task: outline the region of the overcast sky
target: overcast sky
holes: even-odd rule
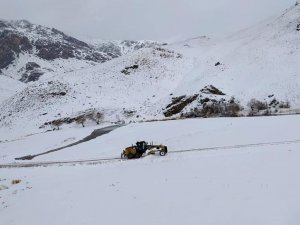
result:
[[[165,41],[176,40],[203,35],[214,36],[223,36],[238,30],[255,24],[261,21],[280,14],[284,10],[294,4],[296,0],[185,0],[0,0],[0,17],[7,20],[18,19],[25,19],[31,22],[56,28],[61,30],[68,34],[81,38],[124,39],[148,39]]]

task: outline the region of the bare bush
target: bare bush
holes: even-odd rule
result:
[[[189,112],[182,114],[181,113],[181,117],[189,118],[194,117],[216,117],[218,116],[235,117],[239,116],[239,112],[243,109],[241,105],[237,102],[236,103],[234,98],[231,98],[227,103],[224,99],[219,101],[213,100],[205,101],[202,106],[202,108],[197,107],[192,110]]]
[[[62,120],[56,120],[52,122],[52,126],[56,127],[58,131],[59,129],[60,131],[60,127],[63,123],[63,121]]]
[[[225,107],[223,112],[222,113],[223,116],[234,117],[235,117],[239,116],[239,112],[243,109],[241,105],[239,103],[233,102],[231,103],[225,103]]]
[[[14,179],[16,180],[12,180],[11,184],[12,182],[12,185],[18,184],[22,181],[19,179]]]
[[[253,116],[257,114],[259,111],[263,110],[267,110],[268,108],[268,104],[265,102],[260,101],[256,99],[251,99],[249,103],[247,105],[250,109],[249,116]]]
[[[282,108],[289,109],[291,107],[290,104],[290,102],[288,101],[285,102],[281,101],[278,106],[278,107],[284,109]]]
[[[80,115],[82,116],[78,116],[75,120],[75,121],[77,124],[81,124],[83,128],[84,127],[85,127],[84,123],[86,122],[86,116],[84,115]]]
[[[97,125],[99,125],[101,121],[102,121],[104,117],[103,113],[94,111],[94,112],[91,113],[86,116],[87,118],[91,120],[96,122]]]

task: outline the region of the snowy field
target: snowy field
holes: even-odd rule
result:
[[[119,156],[122,149],[138,140],[146,140],[166,144],[169,148],[169,154],[164,157],[158,156],[148,156],[138,160],[124,161],[110,161],[93,165],[77,164],[70,166],[55,166],[26,168],[0,169],[0,224],[10,225],[61,224],[147,224],[194,225],[198,224],[263,225],[300,225],[300,170],[299,166],[300,154],[299,150],[300,144],[299,128],[300,116],[279,116],[277,117],[201,119],[133,124],[122,127],[91,141],[51,154],[36,158],[34,162],[85,159],[97,159]],[[74,137],[78,139],[88,134],[93,128],[77,130],[77,135],[66,130],[30,136],[18,141],[0,143],[0,155],[6,154],[10,151],[12,156],[31,154],[55,146],[62,145],[62,140]],[[176,153],[175,150],[221,147],[215,150]],[[1,164],[14,161],[10,155],[1,159]],[[11,184],[13,179],[21,179],[20,184]],[[229,148],[238,145],[244,145],[240,148]]]

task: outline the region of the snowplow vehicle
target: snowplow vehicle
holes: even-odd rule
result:
[[[144,154],[149,155],[159,153],[160,156],[164,156],[167,154],[168,150],[167,151],[167,146],[163,145],[158,145],[148,144],[148,143],[144,141],[139,141],[141,142],[137,142],[136,145],[129,147],[125,148],[121,154],[121,158],[124,159],[134,159],[142,157]]]

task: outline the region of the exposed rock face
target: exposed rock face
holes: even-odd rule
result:
[[[21,78],[20,81],[26,83],[34,81],[37,81],[44,73],[40,68],[40,67],[41,66],[34,62],[28,62],[25,67],[26,71],[27,72],[23,73]]]
[[[135,64],[135,65],[127,67],[125,67],[125,69],[121,71],[123,74],[128,75],[132,72],[130,71],[133,71],[139,68],[139,65]]]
[[[8,76],[16,78],[24,82],[35,81],[44,73],[51,70],[51,65],[55,65],[53,71],[58,70],[64,72],[64,67],[54,62],[60,59],[65,60],[64,63],[71,63],[71,65],[66,66],[66,68],[75,65],[73,61],[81,60],[83,66],[95,65],[95,63],[102,63],[125,54],[142,48],[151,47],[155,47],[159,48],[160,44],[149,41],[119,41],[113,42],[105,41],[98,45],[88,44],[73,37],[67,35],[57,29],[44,27],[39,25],[32,24],[26,20],[12,21],[8,21],[0,20],[0,74],[8,72]],[[35,67],[31,69],[26,69],[24,58],[31,58],[31,60],[35,60],[41,64],[44,68],[39,68]],[[21,68],[23,69],[14,71],[7,68],[12,64],[11,68]],[[159,54],[170,54],[165,52]],[[23,60],[16,61],[19,58]],[[45,64],[41,62],[46,61]],[[66,59],[71,59],[67,61]]]
[[[40,67],[37,63],[33,62],[28,62],[26,65],[26,71],[28,71],[32,70],[36,68],[40,68]]]
[[[18,54],[22,52],[28,52],[32,50],[32,46],[28,38],[20,34],[18,34],[8,30],[3,30],[5,31],[0,32],[0,69],[4,68],[14,61]],[[1,23],[0,26],[1,28]]]
[[[200,92],[206,94],[221,95],[225,95],[224,93],[217,88],[212,85],[207,85],[209,86],[205,86],[202,90],[201,88]]]
[[[86,60],[96,62],[104,62],[112,58],[106,54],[81,41],[69,36],[58,30],[32,24],[24,20],[20,21],[14,21],[10,22],[4,21],[0,21],[0,69],[6,68],[8,66],[18,57],[20,53],[29,53],[39,57],[45,60],[64,59],[75,58],[81,60]]]
[[[170,117],[181,112],[187,105],[191,103],[197,99],[199,95],[197,94],[196,94],[192,96],[184,96],[176,97],[172,99],[172,103],[167,106],[167,110],[164,112],[164,116],[166,117]]]
[[[31,71],[23,74],[21,79],[19,80],[25,83],[36,81],[45,73],[39,70],[34,69],[34,70]]]

